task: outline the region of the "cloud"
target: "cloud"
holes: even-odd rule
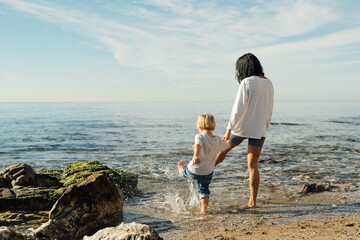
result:
[[[113,53],[115,60],[125,66],[150,73],[156,72],[159,76],[170,79],[189,79],[204,78],[215,79],[225,73],[233,76],[232,68],[236,57],[240,54],[252,50],[268,56],[274,56],[278,55],[303,59],[304,52],[319,51],[323,49],[331,49],[324,55],[341,54],[336,52],[340,46],[344,47],[359,42],[359,29],[351,29],[313,38],[308,35],[317,29],[338,21],[340,17],[337,13],[333,2],[325,1],[256,1],[256,4],[236,1],[225,4],[221,1],[143,0],[130,3],[118,2],[113,9],[117,9],[117,17],[111,19],[97,13],[90,13],[45,2],[14,0],[0,0],[0,2],[43,21],[58,25],[69,30],[77,32],[95,39]],[[300,36],[303,40],[295,42],[291,37]]]
[[[336,56],[344,53],[347,54],[347,52],[339,51],[337,49],[347,46],[353,46],[353,48],[358,49],[356,44],[360,42],[360,28],[354,28],[328,34],[324,36],[288,43],[273,45],[264,47],[257,48],[253,50],[268,55],[284,55],[284,54],[288,55],[297,56],[305,54],[317,55],[320,51],[324,54],[317,57],[320,58],[327,58],[331,56]]]

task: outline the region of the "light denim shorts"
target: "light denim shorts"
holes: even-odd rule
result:
[[[198,175],[193,173],[186,167],[183,171],[183,176],[186,178],[192,179],[197,181],[198,188],[198,192],[200,196],[200,199],[205,198],[210,196],[209,184],[211,183],[213,172],[211,174],[207,175]]]
[[[265,140],[265,137],[260,138],[262,139],[258,139],[250,138],[248,140],[248,145],[249,145],[262,148],[263,145]],[[230,136],[230,140],[232,144],[238,145],[243,142],[246,138],[241,137],[231,134]]]

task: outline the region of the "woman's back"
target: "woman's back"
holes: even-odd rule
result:
[[[270,122],[273,107],[274,97],[274,92],[271,80],[262,77],[254,76],[245,78],[241,81],[231,116],[231,119],[229,124],[232,123],[232,134],[243,137],[259,139],[266,136],[266,132]]]

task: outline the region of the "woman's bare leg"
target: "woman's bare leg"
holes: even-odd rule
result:
[[[249,177],[250,197],[247,207],[251,208],[255,208],[256,206],[256,200],[258,192],[260,177],[258,169],[258,160],[261,153],[262,148],[261,147],[257,147],[250,145],[248,145],[248,156],[247,154],[248,161]]]

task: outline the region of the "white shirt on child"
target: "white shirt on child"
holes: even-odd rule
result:
[[[212,173],[215,167],[216,156],[220,152],[224,151],[228,148],[229,144],[223,141],[221,137],[217,136],[211,137],[205,133],[200,133],[195,136],[195,145],[199,144],[201,147],[199,158],[200,158],[200,164],[193,164],[192,159],[189,163],[187,167],[193,173],[197,175],[208,175]]]
[[[239,87],[233,107],[227,129],[230,129],[232,134],[246,138],[260,139],[262,137],[266,137],[266,133],[269,126],[272,115],[274,100],[274,91],[272,83],[269,79],[256,76],[252,76],[242,80]]]

